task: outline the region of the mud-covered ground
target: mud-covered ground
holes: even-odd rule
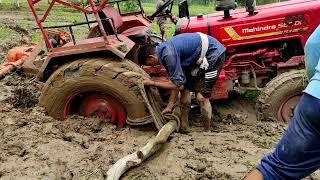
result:
[[[49,179],[59,178],[74,179],[104,179],[108,168],[119,159],[143,146],[156,132],[153,126],[139,127],[128,127],[118,130],[113,126],[101,123],[96,119],[87,120],[80,117],[72,117],[65,121],[57,121],[45,115],[40,107],[36,106],[38,94],[38,84],[32,80],[15,73],[0,81],[1,94],[0,123],[0,178],[9,179],[13,177]],[[240,102],[247,106],[253,104],[240,99],[217,107],[214,120],[214,127],[211,132],[203,132],[201,127],[193,127],[191,134],[174,134],[160,152],[149,159],[139,167],[131,170],[126,174],[124,179],[166,179],[170,178],[179,179],[240,179],[256,164],[263,155],[269,152],[284,130],[284,126],[273,123],[259,123],[251,122],[247,126],[246,115],[251,113],[237,107]],[[198,120],[200,116],[195,108],[191,114],[191,120]],[[220,111],[230,111],[233,107],[236,114],[222,115]]]
[[[36,106],[40,87],[37,82],[18,73],[14,73],[0,81],[1,96],[0,97],[0,179],[104,179],[109,168],[120,158],[139,149],[152,137],[158,132],[152,125],[141,127],[127,127],[117,130],[114,126],[103,123],[96,119],[84,119],[80,117],[72,117],[64,121],[58,121],[46,115],[41,108]],[[240,97],[231,101],[214,105],[215,115],[213,119],[214,125],[211,132],[203,132],[201,127],[194,126],[189,134],[175,134],[170,137],[170,141],[155,155],[150,158],[140,166],[131,170],[125,174],[123,179],[241,179],[257,164],[262,156],[270,152],[284,131],[286,126],[275,123],[267,122],[255,122],[253,115],[253,103]],[[196,126],[202,119],[195,108],[191,113],[190,119]]]
[[[141,127],[127,127],[117,130],[114,126],[103,123],[96,119],[84,119],[80,117],[72,117],[64,121],[58,121],[46,115],[37,105],[41,84],[30,77],[26,77],[19,71],[0,80],[0,179],[104,179],[109,168],[119,159],[126,155],[135,151],[141,147],[158,132],[152,125]],[[196,127],[202,119],[196,108],[192,110],[190,120],[194,124],[190,134],[173,134],[160,152],[150,158],[140,166],[129,171],[125,174],[123,179],[241,179],[255,166],[264,155],[270,152],[285,130],[285,125],[269,122],[256,122],[254,115],[254,102],[241,98],[236,98],[232,101],[215,103],[214,108],[213,128],[211,132],[203,132],[201,127]],[[7,29],[6,39],[0,40],[0,62],[4,62],[6,53],[11,47],[22,44],[20,40],[30,33],[34,23],[30,16],[20,15],[0,11],[0,27]],[[318,175],[314,175],[313,179],[320,179]],[[26,29],[26,32],[20,29]]]

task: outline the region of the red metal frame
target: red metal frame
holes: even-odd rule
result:
[[[34,6],[42,0],[27,0],[30,8],[34,16],[38,26],[43,36],[45,42],[49,50],[53,49],[53,48],[49,40],[47,33],[45,32],[43,24],[56,2],[64,6],[66,6],[77,10],[87,14],[93,14],[95,17],[99,26],[99,28],[106,43],[107,44],[109,44],[108,38],[106,33],[104,29],[100,18],[98,14],[99,10],[100,12],[108,2],[108,0],[103,0],[97,8],[92,0],[89,0],[89,3],[91,10],[86,9],[76,5],[71,4],[62,0],[52,0],[44,15],[40,18]]]

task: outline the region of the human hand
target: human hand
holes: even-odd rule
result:
[[[154,86],[155,82],[154,84],[154,81],[147,79],[143,81],[144,86]]]
[[[177,23],[178,19],[176,16],[172,16],[171,19],[171,20],[175,25]]]
[[[173,109],[172,107],[167,106],[162,112],[162,114],[168,113],[172,113]]]

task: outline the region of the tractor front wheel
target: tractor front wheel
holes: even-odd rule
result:
[[[131,61],[127,60],[123,60],[116,58],[99,58],[93,59],[88,59],[78,60],[64,65],[54,72],[47,81],[43,89],[40,99],[40,105],[44,107],[47,113],[51,116],[57,119],[64,119],[70,115],[75,114],[87,117],[96,117],[121,126],[126,122],[127,118],[133,122],[137,119],[147,119],[145,117],[149,115],[138,86],[139,79],[141,80],[143,76],[148,76],[144,71]],[[138,121],[141,124],[150,122],[143,122]]]
[[[276,121],[287,123],[290,121],[293,116],[294,110],[299,101],[303,91],[307,83],[307,79],[305,75],[305,70],[292,70],[294,71],[287,72],[279,75],[269,82],[263,90],[261,94],[258,99],[256,106],[257,114],[257,119],[261,121],[263,120]]]

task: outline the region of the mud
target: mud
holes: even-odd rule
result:
[[[136,150],[157,133],[153,128],[147,127],[132,128],[128,127],[118,130],[114,127],[93,119],[87,120],[80,117],[73,117],[63,121],[57,121],[45,115],[40,108],[36,107],[26,113],[14,108],[9,111],[1,112],[0,132],[1,136],[0,145],[0,174],[1,178],[8,179],[12,177],[50,179],[58,178],[75,179],[104,179],[107,171],[110,166],[123,156]],[[187,179],[240,179],[256,164],[261,156],[270,151],[270,144],[274,144],[281,135],[281,131],[274,131],[274,125],[247,126],[240,124],[232,125],[215,122],[217,127],[211,132],[203,132],[203,128],[192,128],[191,134],[174,134],[171,139],[160,152],[137,168],[126,173],[124,179],[166,179],[170,178]],[[275,135],[271,138],[253,129],[264,127],[263,131],[270,131]]]
[[[0,179],[105,179],[107,170],[119,159],[126,155],[135,151],[141,147],[153,136],[157,133],[156,128],[152,125],[137,127],[128,126],[120,129],[96,119],[86,119],[75,116],[63,121],[58,121],[46,115],[43,110],[37,104],[42,84],[17,72],[0,81]],[[257,122],[254,115],[254,102],[241,98],[237,98],[230,101],[214,102],[212,128],[210,132],[203,132],[202,122],[199,108],[192,109],[189,117],[192,125],[190,134],[175,133],[170,137],[170,141],[155,155],[151,157],[140,166],[129,171],[124,175],[123,179],[242,179],[259,161],[264,155],[272,151],[273,147],[280,138],[285,129],[286,125],[269,122]],[[6,52],[12,44],[1,41],[0,46],[0,62],[3,62]],[[20,39],[24,35],[23,30],[13,34],[11,40]],[[315,174],[312,179],[320,179],[319,174]],[[0,19],[0,26],[6,20]],[[23,19],[20,15],[16,17]]]
[[[81,117],[72,117],[64,121],[58,121],[46,116],[42,109],[36,106],[32,99],[37,99],[39,93],[33,80],[14,73],[1,81],[1,89],[8,89],[1,94],[2,101],[0,105],[1,109],[0,118],[0,178],[5,179],[15,178],[30,179],[104,179],[109,167],[122,157],[139,149],[157,132],[153,125],[141,127],[126,127],[118,130],[113,126],[96,119],[85,119]],[[273,123],[256,123],[248,126],[246,119],[241,119],[239,114],[227,115],[215,107],[212,132],[203,132],[203,128],[193,126],[189,134],[174,134],[160,152],[150,158],[140,166],[127,172],[122,179],[240,179],[258,163],[260,158],[271,150],[280,137],[286,126]],[[191,120],[200,118],[199,109],[193,109],[190,116]],[[9,101],[13,96],[19,99],[20,106],[14,101]],[[24,96],[18,93],[26,90],[28,96]],[[232,101],[229,106],[236,102]]]

